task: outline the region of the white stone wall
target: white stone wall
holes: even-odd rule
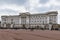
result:
[[[26,24],[30,25],[29,24],[32,26],[36,26],[39,25],[39,27],[41,23],[41,25],[45,24],[49,24],[49,22],[50,22],[54,23],[52,24],[57,23],[57,14],[52,14],[54,13],[50,14],[38,14],[40,15],[33,14],[35,15],[29,14],[31,15],[25,14],[23,16],[23,14],[19,16],[20,15],[14,16],[6,16],[2,17],[1,16],[2,20],[1,24],[4,24],[4,22],[12,24],[11,23],[11,19],[13,19],[13,22],[16,26],[19,25],[17,26],[21,25],[22,20],[21,16],[24,17],[26,17]],[[51,22],[50,20],[51,18]],[[6,19],[6,20],[5,21],[5,19]]]
[[[49,16],[43,15],[38,15],[40,16],[36,15],[38,16],[30,16],[30,24],[43,24],[44,21],[44,25],[45,24],[49,23],[46,21],[48,21],[47,17]]]
[[[54,23],[52,24],[57,24],[57,16],[53,15],[54,16],[49,16],[49,22]]]

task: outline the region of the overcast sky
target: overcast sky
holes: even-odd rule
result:
[[[17,15],[21,12],[32,12],[30,13],[37,12],[41,12],[39,13],[43,12],[54,11],[58,11],[59,15],[58,13],[58,23],[60,23],[60,0],[0,0],[0,17],[3,15]],[[1,21],[1,17],[0,19]]]

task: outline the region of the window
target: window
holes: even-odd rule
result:
[[[33,22],[33,21],[32,20],[32,22]]]
[[[13,19],[11,19],[11,22],[13,22]]]
[[[6,19],[4,17],[3,19],[4,23],[6,23]]]
[[[6,21],[6,19],[3,20]]]
[[[38,20],[37,22],[39,22]]]
[[[47,20],[47,17],[46,18]]]
[[[6,20],[7,19],[3,18],[2,21],[6,22]]]
[[[11,19],[11,23],[13,23],[13,19]]]

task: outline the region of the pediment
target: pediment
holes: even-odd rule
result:
[[[18,16],[25,17],[30,15],[30,13],[28,12],[24,12],[26,13],[20,13],[20,15]]]
[[[25,16],[28,14],[25,13],[23,13],[19,15]]]
[[[26,13],[20,13],[21,16],[26,16],[31,14],[28,12],[24,12]]]

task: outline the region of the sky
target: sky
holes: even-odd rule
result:
[[[60,25],[60,0],[0,0],[0,19],[1,21],[1,16],[4,15],[17,15],[21,12],[25,12],[36,13],[43,13],[51,11],[58,11],[58,22]]]

